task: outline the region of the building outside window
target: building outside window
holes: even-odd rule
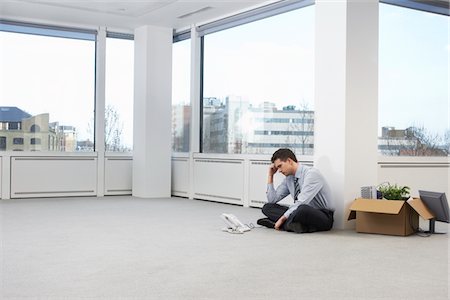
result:
[[[23,24],[0,22],[0,58],[1,62],[0,75],[0,111],[1,135],[7,137],[5,150],[46,151],[64,151],[68,152],[85,151],[93,151],[94,134],[88,127],[94,116],[95,82],[95,43],[96,33],[80,31],[73,29],[33,26]],[[20,150],[13,146],[13,140],[17,137],[22,137],[25,142]],[[74,134],[69,138],[65,134],[62,128],[67,126],[73,127]],[[40,144],[35,142],[39,140]]]
[[[134,41],[132,35],[108,33],[106,41],[106,76],[105,83],[106,87],[105,96],[105,150],[115,152],[128,152],[133,150],[133,105],[134,101],[133,97],[134,93]]]
[[[235,153],[270,154],[280,147],[287,147],[302,155],[312,155],[314,151],[314,7],[313,5],[221,31],[204,35],[203,68],[203,90],[202,151],[206,153]]]
[[[191,45],[191,39],[186,39],[173,43],[172,86],[172,150],[175,152],[189,152],[189,147],[191,109],[190,94],[190,81]]]
[[[384,4],[380,4],[379,53],[379,129],[378,148],[380,153],[384,155],[419,156],[447,156],[450,151],[450,116],[449,71],[450,55],[449,32],[449,17],[444,15],[421,11]]]

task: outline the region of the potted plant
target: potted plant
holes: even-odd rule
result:
[[[378,189],[381,193],[383,198],[389,200],[407,200],[410,196],[410,188],[407,186],[399,186],[396,184],[392,184],[392,185],[388,182],[382,184],[378,186]]]

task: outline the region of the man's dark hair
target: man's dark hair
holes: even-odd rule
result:
[[[272,156],[271,161],[273,163],[276,161],[274,160],[280,159],[281,161],[285,161],[289,158],[293,160],[295,162],[297,162],[297,159],[294,153],[289,149],[285,148],[281,148],[274,152]]]

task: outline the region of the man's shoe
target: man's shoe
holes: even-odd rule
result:
[[[263,218],[258,220],[257,219],[257,224],[268,228],[274,228],[275,224],[275,222],[274,222],[268,218]]]

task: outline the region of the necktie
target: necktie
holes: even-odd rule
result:
[[[300,192],[300,187],[298,181],[299,178],[295,177],[294,180],[294,189],[295,187],[294,194],[294,202],[296,202],[298,200],[298,196]]]

